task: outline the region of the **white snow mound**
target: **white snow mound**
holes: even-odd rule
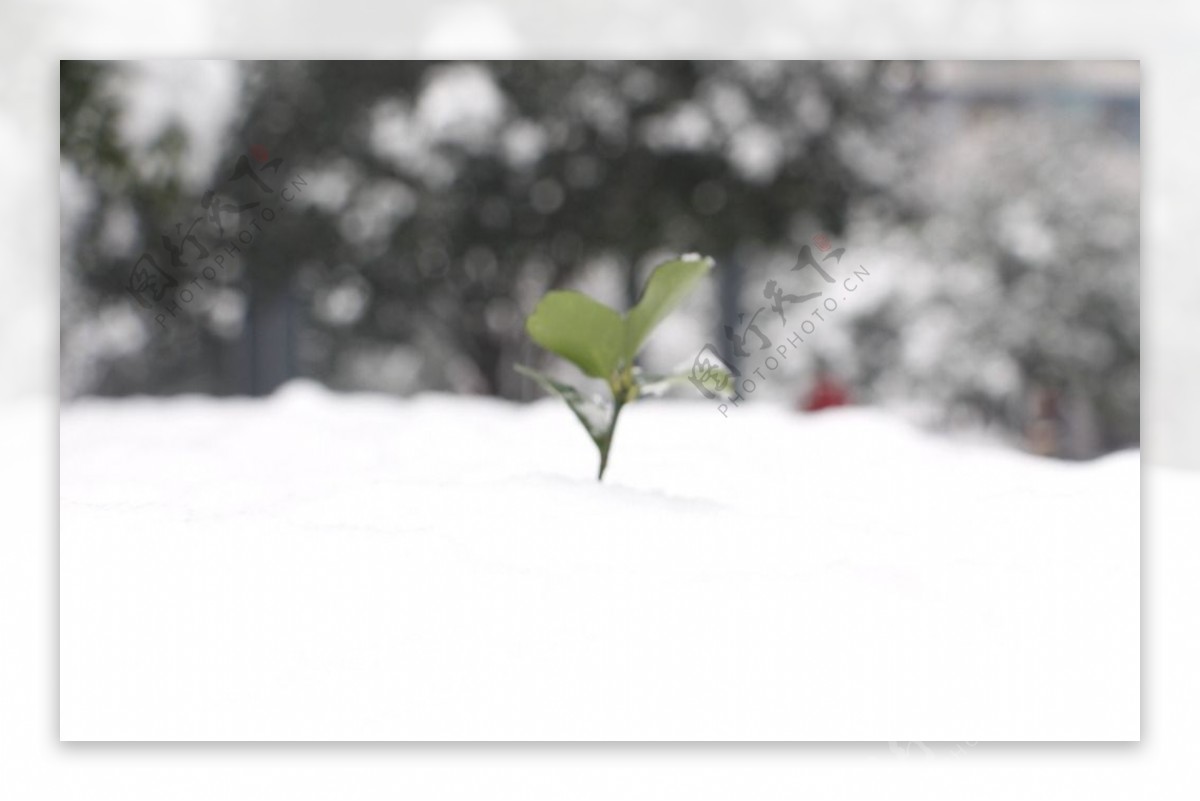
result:
[[[206,399],[87,401],[65,407],[61,417],[61,732],[63,739],[762,740],[1113,740],[1139,737],[1139,457],[1131,452],[1084,464],[1066,464],[930,436],[875,411],[855,409],[803,416],[764,406],[731,410],[728,419],[702,401],[646,401],[624,410],[604,484],[595,481],[595,449],[564,405],[551,399],[527,406],[463,397],[340,396],[301,381],[262,401]]]

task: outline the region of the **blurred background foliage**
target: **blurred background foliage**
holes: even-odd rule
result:
[[[707,342],[732,364],[748,366],[721,331],[763,306],[766,281],[788,282],[801,247],[823,234],[847,252],[837,271],[864,265],[872,276],[754,396],[796,405],[820,373],[836,376],[854,402],[894,405],[934,426],[983,428],[1046,454],[1082,458],[1137,443],[1139,436],[1139,97],[1137,63],[687,62],[66,62],[61,64],[62,396],[196,393],[261,395],[300,375],[339,389],[409,394],[430,389],[528,400],[536,391],[511,366],[541,361],[521,322],[547,289],[576,287],[620,308],[631,305],[649,268],[668,255],[699,251],[717,259],[716,277],[644,355],[658,369],[686,366]],[[178,283],[158,296],[131,294],[131,272],[145,253]],[[769,335],[783,343],[799,319]],[[218,270],[211,257],[237,244]],[[180,245],[180,263],[172,264],[169,243]],[[190,225],[200,245],[183,246]]]

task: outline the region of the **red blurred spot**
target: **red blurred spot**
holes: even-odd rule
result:
[[[259,144],[255,144],[250,147],[250,154],[254,160],[261,164],[266,162],[269,157],[269,153],[266,148]]]
[[[833,377],[826,375],[819,378],[816,385],[806,398],[802,400],[800,406],[804,411],[811,412],[848,405],[851,401],[848,389]]]

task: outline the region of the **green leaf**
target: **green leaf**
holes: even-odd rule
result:
[[[526,328],[531,338],[541,346],[572,362],[587,375],[608,380],[617,369],[623,357],[622,348],[625,332],[625,323],[616,311],[580,293],[572,291],[552,291],[544,296],[526,322]]]
[[[708,257],[686,256],[659,265],[649,278],[638,303],[626,316],[624,350],[622,356],[630,363],[640,350],[653,329],[680,304],[697,282],[713,268],[713,261]]]
[[[518,372],[532,379],[548,392],[560,396],[583,425],[594,442],[599,446],[603,437],[607,436],[609,424],[609,410],[582,395],[575,387],[556,380],[538,371],[518,363],[515,368]]]

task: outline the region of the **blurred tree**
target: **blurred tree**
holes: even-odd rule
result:
[[[1140,436],[1139,235],[1140,159],[1123,100],[1100,97],[1067,105],[1018,102],[1004,98],[962,105],[959,123],[945,128],[920,160],[906,189],[921,221],[900,254],[907,275],[881,311],[864,318],[856,336],[866,368],[900,395],[926,401],[948,423],[995,424],[1035,450],[1063,457],[1086,457],[1137,444]],[[882,328],[898,345],[888,350],[866,347],[866,336],[877,338]],[[1051,423],[1056,431],[1051,444],[1044,430]]]
[[[254,143],[285,160],[287,174],[305,176],[305,200],[280,213],[237,275],[225,282],[243,298],[246,314],[233,342],[227,336],[228,321],[197,306],[171,322],[176,369],[123,370],[116,363],[91,389],[103,392],[171,392],[188,387],[198,361],[225,391],[268,392],[285,374],[257,381],[270,366],[287,363],[277,349],[294,341],[299,373],[348,383],[344,363],[370,343],[414,343],[425,357],[420,385],[520,396],[529,389],[510,370],[526,341],[519,322],[540,293],[574,280],[589,262],[603,258],[621,272],[629,303],[652,253],[699,251],[716,255],[724,270],[737,270],[737,253],[748,248],[793,249],[818,228],[839,234],[855,197],[889,197],[887,186],[870,182],[839,143],[849,134],[881,136],[903,96],[894,86],[897,71],[912,81],[914,65],[795,62],[515,62],[509,63],[247,62],[240,114],[213,183]],[[170,230],[184,216],[177,181],[144,181],[110,132],[120,96],[104,88],[107,65],[73,64],[63,69],[63,155],[105,193],[98,209],[132,196],[140,231]],[[73,253],[95,253],[82,268],[92,291],[117,299],[130,253],[106,258],[92,247],[101,232],[90,227],[72,244]],[[79,121],[97,113],[103,121],[99,138]]]
[[[992,98],[931,99],[922,93],[924,65],[900,62],[245,62],[235,110],[211,175],[202,186],[185,180],[196,143],[178,123],[136,146],[121,131],[137,91],[121,63],[63,62],[61,96],[64,213],[62,338],[64,394],[202,391],[262,394],[294,375],[309,375],[341,388],[444,389],[524,397],[533,390],[510,367],[533,357],[520,323],[544,291],[581,281],[595,264],[616,275],[628,305],[655,257],[694,250],[717,257],[722,320],[713,320],[713,342],[729,351],[720,326],[735,322],[742,300],[761,296],[757,270],[767,254],[794,254],[816,231],[849,236],[851,248],[887,241],[899,286],[880,307],[847,314],[855,397],[923,399],[947,417],[992,421],[1019,437],[1046,407],[1074,421],[1076,444],[1058,451],[1083,455],[1138,441],[1137,149],[1135,124],[1095,118],[1096,102],[1055,103],[1053,110]],[[128,293],[131,268],[144,250],[165,258],[159,243],[181,223],[205,214],[208,186],[256,208],[228,216],[226,241],[247,230],[254,240],[162,330]],[[183,290],[200,264],[172,268]],[[258,170],[270,192],[236,180]],[[262,205],[275,209],[274,221],[261,222]],[[280,197],[298,177],[291,203]]]

